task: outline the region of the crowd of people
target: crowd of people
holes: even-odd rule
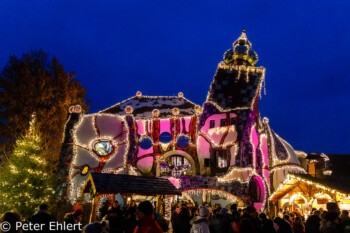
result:
[[[154,205],[148,201],[143,201],[138,205],[133,201],[122,209],[116,200],[112,204],[106,201],[99,210],[98,221],[73,229],[55,229],[55,232],[66,233],[70,232],[77,233],[83,232],[88,233],[161,233],[166,232],[171,233],[350,233],[350,220],[348,211],[344,210],[341,213],[336,203],[327,203],[327,210],[321,210],[313,209],[311,214],[305,219],[304,215],[297,209],[292,212],[286,211],[277,213],[278,216],[270,219],[265,213],[258,213],[254,206],[249,206],[243,209],[238,209],[236,204],[232,204],[229,209],[223,208],[218,204],[211,206],[205,204],[200,206],[194,205],[190,202],[183,202],[172,204],[171,219],[168,221],[161,215],[155,211]],[[27,227],[18,228],[14,227],[10,228],[4,228],[5,225],[1,225],[0,231],[6,233],[37,232],[52,232],[51,227],[49,230],[49,222],[58,222],[50,213],[46,204],[39,205],[39,211],[26,221]],[[20,216],[13,212],[7,212],[0,218],[0,224],[6,223],[12,226],[19,226],[17,222],[23,222]],[[80,221],[83,213],[79,208],[71,213],[66,214],[64,221],[65,224],[70,224],[81,225]],[[39,229],[28,229],[29,224],[41,224],[43,227]]]

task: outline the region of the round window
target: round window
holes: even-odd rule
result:
[[[167,143],[171,142],[172,138],[171,134],[168,132],[164,132],[160,134],[160,142],[163,143]]]
[[[181,147],[187,147],[189,144],[189,138],[187,136],[183,135],[182,135],[178,137],[177,142],[178,146]]]
[[[110,154],[112,152],[113,148],[113,146],[111,142],[109,141],[99,141],[94,144],[94,151],[95,151],[97,155],[101,156],[105,156]]]
[[[146,150],[152,147],[152,143],[153,144],[151,139],[148,137],[144,137],[140,142],[140,147],[145,150]]]

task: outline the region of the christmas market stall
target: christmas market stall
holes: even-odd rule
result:
[[[329,202],[336,202],[341,209],[350,210],[350,204],[349,198],[350,192],[350,182],[349,173],[350,155],[330,155],[311,153],[307,155],[306,160],[308,160],[307,166],[308,174],[288,174],[287,177],[274,192],[270,197],[270,199],[275,205],[275,211],[281,209],[293,211],[297,208],[306,214],[313,208],[319,209],[321,208],[326,209],[326,204]]]
[[[181,195],[181,192],[167,179],[152,177],[126,175],[122,175],[103,173],[90,173],[85,184],[82,189],[82,194],[90,194],[90,198],[92,198],[92,208],[90,222],[95,221],[98,214],[99,207],[101,204],[102,200],[108,199],[114,201],[116,195],[122,195],[129,205],[131,201],[136,195],[149,196],[153,196],[156,201],[156,210],[165,215],[165,203],[166,195]]]

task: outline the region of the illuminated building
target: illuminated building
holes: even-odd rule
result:
[[[305,173],[293,148],[271,129],[267,118],[261,120],[258,104],[265,81],[265,68],[256,66],[258,55],[252,48],[244,30],[239,38],[233,43],[232,48],[225,52],[223,61],[219,63],[206,99],[202,106],[197,105],[185,98],[183,92],[176,96],[144,96],[140,91],[134,96],[97,113],[82,114],[80,106],[72,106],[66,127],[62,153],[60,170],[61,176],[68,177],[67,187],[70,199],[74,202],[81,192],[81,188],[90,172],[167,177],[179,188],[188,199],[199,202],[203,200],[215,202],[220,199],[226,199],[226,204],[236,202],[245,205],[251,204],[260,209],[264,209],[269,195],[286,177],[289,172]]]

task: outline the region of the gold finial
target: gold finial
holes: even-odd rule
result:
[[[246,31],[246,29],[241,29],[243,30],[241,31],[245,33]]]
[[[128,106],[125,108],[125,112],[128,114],[132,114],[133,110],[134,109],[130,106]]]

